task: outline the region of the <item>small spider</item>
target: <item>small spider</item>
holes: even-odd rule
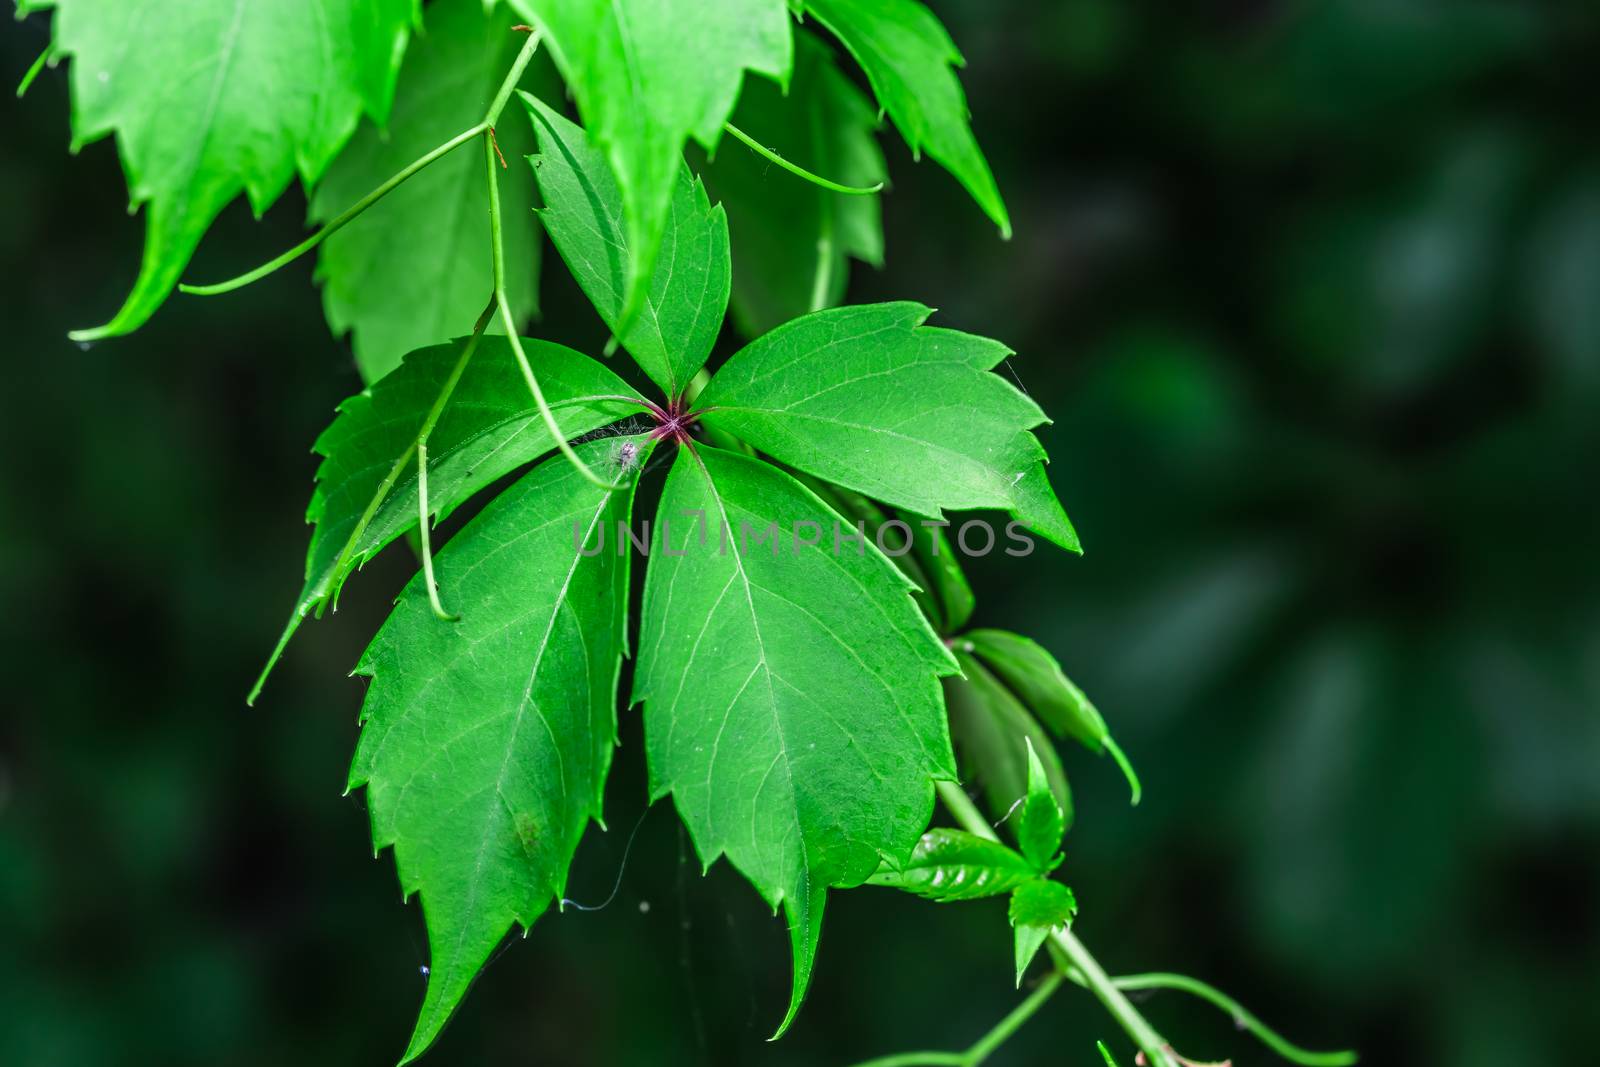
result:
[[[632,440],[624,440],[619,444],[613,457],[613,463],[621,471],[629,471],[638,464],[640,456],[640,449],[638,443]]]

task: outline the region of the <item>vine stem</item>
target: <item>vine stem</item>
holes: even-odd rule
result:
[[[1208,1002],[1230,1016],[1237,1027],[1248,1031],[1280,1057],[1305,1067],[1348,1067],[1358,1062],[1359,1054],[1352,1050],[1321,1052],[1305,1049],[1279,1035],[1230,996],[1202,981],[1180,974],[1165,972],[1112,976],[1111,983],[1123,991],[1170,990],[1188,993]],[[1069,969],[1065,976],[1082,985],[1082,974]]]
[[[1067,929],[1051,931],[1051,940],[1085,979],[1084,983],[1141,1049],[1153,1067],[1178,1067],[1165,1041],[1116,986],[1084,945]],[[957,821],[970,833],[998,842],[999,837],[959,784],[941,780],[936,785],[940,798]]]
[[[268,262],[239,276],[217,283],[197,285],[179,283],[180,292],[201,296],[219,295],[241,288],[273,273],[318,246],[417,173],[480,135],[492,136],[492,130],[538,47],[540,35],[534,32],[521,49],[482,119],[423,155],[393,175],[331,221],[301,242]]]
[[[558,424],[523,348],[517,323],[511,309],[506,290],[501,212],[496,154],[492,139],[486,131],[484,138],[492,253],[493,299],[515,359],[547,429],[560,452],[588,482],[608,492],[622,487],[623,481],[609,482],[596,475],[576,453]],[[529,55],[538,42],[539,34],[533,33],[523,54]]]
[[[730,122],[726,122],[723,129],[759,155],[794,175],[823,188],[837,193],[860,196],[876,194],[884,189],[884,183],[880,181],[869,187],[862,187],[845,185],[820,176],[790,161],[776,151],[765,146]]]
[[[1056,970],[1045,978],[1025,1000],[1009,1013],[987,1033],[964,1052],[920,1051],[893,1054],[858,1063],[855,1067],[957,1067],[980,1067],[994,1052],[1032,1017],[1037,1011],[1058,989],[1066,976]]]

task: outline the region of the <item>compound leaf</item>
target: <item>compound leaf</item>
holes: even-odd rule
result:
[[[380,124],[386,121],[401,56],[420,9],[419,0],[322,0],[315,14],[244,0],[55,0],[54,52],[72,56],[73,149],[115,132],[133,206],[146,205],[146,239],[140,274],[126,302],[107,325],[73,335],[81,340],[127,333],[144,323],[173,289],[202,236],[221,210],[242,191],[258,216],[277,199],[297,173],[308,187],[314,184],[354,130],[363,110]]]
[[[880,267],[884,256],[879,196],[841,194],[795,178],[753,152],[731,149],[720,152],[704,171],[707,181],[727,209],[734,250],[732,308],[737,327],[751,338],[802,314],[838,304],[844,293],[851,256]],[[743,131],[800,166],[844,184],[866,188],[887,179],[886,165],[874,134],[880,124],[875,109],[865,95],[838,69],[828,49],[809,33],[797,33],[794,74],[788,92],[763,79],[749,80],[732,120]]]
[[[663,490],[646,583],[634,700],[643,702],[652,795],[671,794],[705,864],[725,854],[772,906],[787,911],[796,966],[793,994],[780,1034],[795,1015],[808,982],[826,888],[859,885],[875,873],[883,856],[906,858],[932,813],[934,779],[953,779],[954,767],[937,680],[955,665],[909,596],[910,582],[873,548],[833,543],[837,515],[786,473],[742,454],[704,446],[680,452]],[[802,522],[815,522],[822,534],[801,536]]]
[[[710,205],[705,189],[679,159],[671,194],[669,212],[650,284],[638,312],[623,323],[630,240],[624,225],[623,202],[606,160],[582,129],[535,98],[524,94],[538,137],[540,154],[531,160],[545,207],[539,212],[548,234],[585,294],[637,363],[671,397],[676,397],[704,363],[721,328],[730,288],[729,236],[723,207]]]
[[[626,323],[640,309],[668,223],[686,141],[692,137],[709,151],[716,148],[725,121],[733,109],[746,68],[786,83],[792,63],[790,19],[784,0],[512,0],[512,6],[546,31],[557,62],[592,139],[610,162],[620,197],[626,237],[622,319]]]
[[[914,302],[897,302],[830,309],[797,319],[757,339],[729,359],[698,398],[708,424],[731,433],[785,463],[917,514],[938,517],[944,508],[999,508],[1011,511],[1019,521],[1064,548],[1079,551],[1078,539],[1044,473],[1044,450],[1028,430],[1048,420],[1033,401],[990,369],[1012,353],[997,341],[923,324],[932,310]]]
[[[630,554],[579,549],[595,542],[599,528],[629,520],[633,478],[614,492],[597,488],[562,457],[553,457],[502,494],[453,538],[437,558],[437,578],[463,608],[459,621],[440,620],[433,612],[420,574],[410,583],[356,670],[372,679],[361,713],[363,728],[349,778],[349,789],[365,786],[375,849],[392,846],[403,892],[420,893],[430,943],[430,974],[421,1013],[403,1062],[419,1056],[436,1037],[488,956],[515,922],[527,929],[564,889],[568,865],[590,818],[600,818],[603,789],[616,739],[616,689],[625,643]],[[603,465],[615,439],[579,447],[589,464]]]
[[[825,26],[843,43],[865,72],[878,101],[888,113],[915,155],[924,150],[954,175],[1001,230],[1002,237],[1010,237],[1009,216],[986,161],[971,131],[965,97],[953,67],[963,65],[962,57],[938,18],[918,0],[793,0]]]
[[[1025,738],[1028,764],[1027,792],[1017,817],[1016,834],[1023,856],[1036,871],[1045,872],[1051,867],[1061,843],[1065,829],[1065,815],[1054,795],[1044,768],[1030,738]]]
[[[347,575],[418,523],[416,444],[419,432],[462,358],[463,342],[413,351],[397,370],[340,406],[338,417],[317,440],[314,450],[323,456],[306,520],[315,525],[307,555],[306,581],[285,631],[267,667],[269,671],[304,617],[335,599]],[[489,483],[556,446],[534,406],[505,338],[484,337],[462,371],[429,438],[429,509],[441,518]],[[644,404],[625,383],[600,363],[557,344],[523,338],[528,357],[537,367],[544,392],[565,434],[582,434],[640,410]]]
[[[393,369],[410,350],[445,341],[464,332],[485,304],[492,286],[483,153],[465,147],[431,164],[369,209],[357,223],[330,236],[319,250],[318,271],[326,317],[335,334],[351,333],[356,361],[366,381],[375,381]],[[428,6],[425,30],[410,47],[402,67],[388,126],[364,123],[318,185],[309,205],[311,222],[325,223],[414,159],[480,120],[522,43],[503,8],[486,17],[481,0],[441,0]],[[519,320],[536,309],[540,241],[528,183],[508,181],[501,188],[507,291]],[[507,109],[496,126],[497,143],[508,156],[531,152],[531,131],[521,109]],[[534,64],[523,83],[547,85],[555,81],[549,65]]]
[[[1004,894],[1035,877],[1035,869],[1013,850],[998,842],[961,830],[940,827],[929,830],[921,837],[908,860],[902,864],[886,862],[869,880],[870,884],[896,888],[939,902],[968,900]]]

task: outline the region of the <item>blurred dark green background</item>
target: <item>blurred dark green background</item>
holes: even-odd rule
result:
[[[1592,4],[1403,0],[1138,4],[1109,0],[935,2],[964,49],[974,118],[1018,227],[1004,245],[948,176],[885,136],[895,188],[885,202],[889,268],[856,271],[851,298],[914,297],[941,308],[940,323],[1005,339],[1015,372],[1049,412],[1053,479],[1085,538],[1085,558],[995,559],[979,572],[979,621],[1037,635],[1096,700],[1145,776],[1146,802],[1134,811],[1111,764],[1065,750],[1080,810],[1064,869],[1084,905],[1078,931],[1112,970],[1177,969],[1211,979],[1307,1044],[1361,1046],[1369,1064],[1593,1064],[1600,1053],[1600,417],[1600,13]],[[390,858],[372,859],[360,797],[340,798],[361,689],[344,676],[409,571],[403,548],[366,570],[333,620],[308,629],[253,712],[241,700],[298,589],[313,438],[357,380],[347,347],[328,338],[307,262],[225,299],[177,298],[137,336],[80,351],[64,333],[103,320],[132,282],[141,241],[109,141],[68,157],[66,72],[52,70],[21,103],[0,97],[4,353],[0,399],[0,1065],[386,1064],[401,1051],[423,985],[421,916],[400,902]],[[725,866],[703,878],[667,806],[649,813],[611,908],[547,917],[491,967],[431,1059],[437,1063],[838,1065],[902,1047],[963,1047],[1015,1003],[1003,903],[938,907],[870,889],[835,895],[810,1002],[790,1036],[766,1045],[788,988],[782,928]],[[575,866],[571,896],[604,899],[644,799],[639,723],[630,711],[608,800],[611,834],[590,834]],[[1096,1004],[1069,990],[992,1063],[1096,1065],[1095,1037],[1133,1057]],[[298,237],[305,202],[292,193],[258,226],[236,205],[207,241],[191,273],[209,279],[255,263]],[[1145,1009],[1187,1054],[1253,1065],[1273,1060],[1208,1009],[1162,994]],[[547,271],[542,332],[597,351],[601,329],[561,270]],[[1,74],[13,85],[47,40],[39,18],[5,28]]]

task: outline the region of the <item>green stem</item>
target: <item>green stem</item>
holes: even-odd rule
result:
[[[430,515],[427,486],[427,447],[425,439],[417,443],[419,520],[418,530],[422,568],[431,606],[436,616],[445,621],[456,622],[461,617],[447,612],[441,602],[435,578],[431,546]]]
[[[488,185],[494,301],[515,359],[547,429],[561,453],[585,479],[597,487],[608,491],[621,488],[622,480],[614,483],[603,480],[591,470],[575,452],[555,419],[524,350],[519,334],[519,326],[512,312],[506,290],[501,209],[498,182],[498,165],[491,136],[486,132],[484,136],[485,161]],[[538,34],[530,37],[530,44],[537,42]]]
[[[724,124],[724,129],[738,140],[757,153],[792,174],[830,191],[847,195],[873,195],[884,189],[884,182],[879,182],[869,187],[848,186],[817,175],[788,160],[780,154],[757,141],[730,122]]]
[[[388,179],[326,225],[298,244],[266,263],[236,277],[217,283],[195,285],[180,283],[179,289],[181,293],[205,296],[218,295],[239,289],[273,273],[318,246],[421,170],[485,131],[486,126],[481,123],[458,134],[417,159]]]
[[[1175,973],[1153,972],[1111,978],[1111,983],[1121,990],[1147,990],[1168,989],[1187,993],[1207,1001],[1229,1015],[1237,1027],[1248,1030],[1265,1045],[1282,1058],[1305,1067],[1347,1067],[1358,1062],[1358,1054],[1352,1050],[1321,1052],[1308,1050],[1294,1044],[1272,1030],[1235,1000],[1219,990],[1199,980]],[[1080,976],[1068,975],[1075,980]]]
[[[1059,988],[1066,976],[1058,971],[1052,973],[1019,1005],[1009,1013],[987,1033],[964,1052],[922,1051],[898,1053],[858,1063],[854,1067],[955,1067],[979,1067],[1007,1040],[1016,1033]]]
[[[1068,928],[1051,932],[1051,940],[1085,979],[1085,985],[1102,1003],[1144,1053],[1154,1067],[1176,1067],[1176,1063],[1162,1038],[1112,982],[1093,956]]]
[[[541,33],[537,31],[531,33],[516,57],[507,75],[503,80],[489,106],[480,125],[484,127],[491,127],[495,125],[538,48],[541,40]]]
[[[1120,1067],[1103,1041],[1097,1041],[1097,1047],[1104,1060],[1107,1067]]]
[[[46,46],[24,75],[16,90],[16,96],[19,100],[23,97],[42,71],[50,57],[54,47],[53,43]]]
[[[1085,979],[1085,985],[1101,1002],[1145,1054],[1152,1067],[1177,1067],[1165,1041],[1115,986],[1086,947],[1068,930],[1055,930],[1050,939]],[[941,781],[936,783],[940,798],[962,826],[971,833],[997,842],[1000,838],[961,786],[955,782]]]
[[[967,1067],[978,1067],[1005,1041],[1011,1037],[1058,989],[1063,977],[1057,972],[1052,972],[1029,997],[997,1024],[990,1032],[968,1049],[964,1062]]]
[[[852,1067],[966,1067],[965,1054],[943,1051],[915,1051],[893,1054],[860,1062]]]
[[[238,289],[271,274],[318,246],[414,175],[481,134],[490,133],[538,46],[541,35],[532,33],[522,48],[482,120],[431,150],[389,178],[326,225],[295,246],[261,266],[224,282],[201,285],[179,284],[179,292],[204,296],[217,295]]]

